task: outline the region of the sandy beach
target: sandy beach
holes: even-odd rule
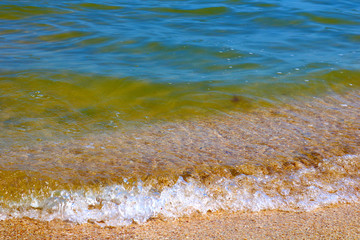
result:
[[[0,239],[269,239],[360,239],[360,98],[359,31],[360,19],[358,1],[220,1],[58,1],[15,1],[3,0],[0,6]]]
[[[358,94],[348,97],[315,99],[304,106],[290,105],[289,109],[273,111],[259,111],[227,120],[214,118],[207,121],[177,125],[166,136],[162,132],[163,128],[154,128],[145,132],[129,132],[113,136],[110,143],[115,145],[103,157],[104,162],[94,161],[94,169],[99,169],[103,166],[108,176],[117,176],[119,169],[110,167],[118,162],[111,160],[116,156],[120,159],[131,151],[138,149],[138,159],[156,159],[154,167],[162,165],[169,173],[182,168],[165,165],[168,155],[167,151],[185,154],[182,158],[201,167],[202,159],[220,159],[231,164],[232,159],[253,159],[254,165],[234,165],[241,176],[249,175],[261,178],[262,174],[277,174],[268,185],[263,185],[259,182],[241,181],[241,186],[250,188],[254,182],[261,187],[253,189],[275,197],[269,202],[274,203],[281,188],[290,189],[289,194],[280,199],[284,205],[260,205],[265,201],[257,199],[255,194],[241,202],[242,192],[232,196],[231,200],[241,205],[231,205],[229,199],[220,209],[233,209],[228,206],[243,206],[244,211],[220,211],[201,214],[194,210],[190,216],[170,219],[162,219],[164,212],[159,211],[149,215],[144,224],[132,224],[128,226],[112,227],[123,223],[117,222],[105,223],[102,217],[107,212],[105,208],[92,219],[88,218],[83,225],[63,220],[43,221],[22,217],[0,221],[0,239],[360,239],[360,205],[356,199],[358,192],[357,178],[359,149],[358,100]],[[60,159],[59,163],[69,159],[82,166],[70,168],[75,170],[90,166],[92,158],[85,154],[78,153],[75,149],[87,149],[86,144],[93,143],[86,153],[100,156],[104,152],[100,143],[105,142],[102,138],[92,138],[77,145],[72,142],[65,145],[58,144],[31,150],[33,154],[47,154],[45,159]],[[99,201],[98,205],[87,205],[83,208],[71,208],[77,201],[69,202],[70,210],[66,218],[59,215],[57,218],[67,219],[76,216],[79,220],[83,213],[95,212],[101,208],[106,200],[103,196],[103,202]],[[311,169],[299,184],[284,181],[289,171],[297,176],[297,169]],[[27,191],[19,191],[19,186],[23,186],[25,190],[31,188],[24,185],[3,182],[2,186],[10,186],[7,191],[13,190],[23,200]],[[53,208],[43,211],[38,211],[37,219],[42,219],[61,208]],[[20,181],[37,181],[36,176],[12,177]],[[29,216],[20,211],[13,210],[12,216]],[[137,139],[137,148],[133,148],[127,139]],[[269,163],[267,168],[257,165],[255,160]],[[138,207],[134,207],[132,219],[143,212],[137,212]],[[64,172],[63,176],[78,176],[76,171],[68,173]],[[180,195],[176,195],[168,201],[170,205],[178,199]],[[156,146],[154,156],[148,154],[152,146]],[[312,184],[321,188],[317,191],[307,187]],[[212,150],[202,152],[201,148],[212,146]],[[340,182],[344,176],[355,181]],[[15,152],[11,155],[14,159],[23,152]],[[187,197],[188,208],[195,207]],[[232,155],[225,153],[226,148],[234,151]],[[141,173],[141,167],[129,166]],[[127,147],[131,150],[119,149],[115,146]],[[294,156],[294,159],[282,158],[280,156]],[[133,201],[125,208],[130,211]],[[187,175],[194,174],[194,180],[197,176],[195,171]],[[108,226],[103,228],[94,222]],[[342,166],[337,172],[335,166]],[[147,143],[156,141],[157,145]],[[206,205],[209,198],[203,200]],[[39,210],[31,206],[32,211]],[[80,161],[82,156],[87,161]],[[219,186],[215,181],[212,186]],[[209,199],[216,203],[217,199]],[[258,142],[264,142],[264,147]],[[44,160],[44,166],[49,164]],[[313,210],[314,206],[321,207]],[[302,212],[295,211],[302,208]],[[215,171],[212,176],[217,176]]]
[[[0,221],[0,235],[1,239],[360,239],[360,204],[346,204],[319,209],[309,212],[292,212],[268,211],[249,213],[210,213],[206,215],[195,216],[170,220],[153,219],[142,225],[134,224],[124,227],[110,227],[103,228],[91,223],[79,225],[67,222],[59,221],[44,222],[28,219],[15,219]]]

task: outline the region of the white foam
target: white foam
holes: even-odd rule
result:
[[[320,171],[310,167],[292,173],[285,178],[274,175],[270,176],[257,177],[242,174],[232,179],[222,178],[209,185],[205,185],[193,179],[185,181],[181,176],[175,185],[165,188],[161,191],[157,191],[151,186],[146,186],[140,182],[130,190],[121,185],[115,185],[104,187],[98,190],[80,191],[53,191],[50,197],[43,199],[39,196],[30,195],[25,197],[19,202],[7,203],[7,208],[0,209],[0,220],[13,217],[28,217],[47,221],[55,219],[67,220],[77,223],[94,222],[102,226],[115,226],[131,224],[132,222],[145,223],[149,218],[156,217],[174,218],[189,215],[195,212],[205,213],[209,211],[225,210],[230,211],[257,211],[273,209],[291,211],[309,211],[324,206],[337,203],[359,202],[360,194],[357,190],[360,186],[360,177],[349,176],[332,181],[319,180],[315,177]],[[334,159],[340,162],[353,161],[359,155],[347,155]]]

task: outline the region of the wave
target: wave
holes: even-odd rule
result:
[[[350,203],[359,202],[360,194],[358,190],[360,186],[360,177],[357,169],[355,174],[346,174],[350,168],[360,160],[360,155],[346,155],[330,159],[326,159],[316,167],[306,167],[293,172],[289,172],[286,177],[273,175],[258,176],[241,174],[232,179],[221,178],[207,185],[192,178],[185,180],[181,176],[173,186],[165,187],[160,191],[156,190],[156,185],[146,185],[140,181],[131,188],[126,187],[126,178],[123,185],[119,184],[102,187],[97,190],[81,190],[73,191],[65,190],[53,191],[48,198],[31,195],[23,196],[22,201],[7,203],[7,207],[1,207],[0,220],[16,217],[27,217],[47,221],[58,219],[79,223],[91,222],[103,226],[119,226],[134,223],[143,223],[154,217],[167,218],[175,218],[190,215],[196,213],[204,213],[222,210],[229,211],[252,211],[272,210],[295,211],[309,211],[317,208],[339,203]],[[324,177],[328,171],[343,172],[345,176],[331,179]]]

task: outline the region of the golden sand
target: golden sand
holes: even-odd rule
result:
[[[173,220],[163,221],[159,219],[152,220],[142,225],[133,224],[125,227],[112,227],[102,228],[94,224],[85,224],[79,225],[71,223],[60,221],[43,222],[24,218],[0,221],[0,238],[3,239],[360,239],[360,204],[353,205],[342,205],[319,209],[309,212],[293,212],[267,211],[251,213],[226,213],[222,212]]]
[[[289,104],[288,108],[266,111],[260,111],[247,114],[246,118],[239,113],[230,116],[225,123],[223,116],[207,120],[189,122],[174,126],[176,134],[172,134],[171,127],[164,133],[164,128],[153,127],[147,131],[127,132],[112,136],[107,153],[102,157],[103,161],[90,161],[89,154],[101,155],[103,139],[89,137],[83,144],[95,143],[89,147],[80,148],[81,144],[68,143],[64,145],[44,146],[24,151],[38,157],[35,162],[44,175],[47,169],[52,175],[53,169],[49,169],[47,159],[55,159],[60,166],[71,165],[74,173],[63,172],[62,176],[78,176],[76,169],[94,171],[106,170],[107,176],[112,174],[111,169],[114,169],[114,176],[119,174],[119,170],[138,169],[139,176],[144,172],[151,172],[153,167],[167,172],[173,169],[177,170],[176,175],[196,177],[196,174],[187,169],[184,174],[180,161],[176,168],[168,162],[170,153],[183,154],[175,160],[183,159],[187,161],[183,165],[191,163],[195,166],[201,166],[203,159],[209,166],[215,158],[215,165],[228,165],[235,171],[245,174],[257,174],[245,163],[274,158],[278,165],[272,164],[263,169],[269,172],[273,171],[281,173],[287,163],[298,162],[305,166],[317,166],[318,161],[333,156],[341,156],[347,154],[359,154],[360,139],[359,134],[359,102],[360,96],[357,92],[346,96],[341,96],[318,98],[302,104]],[[0,239],[7,239],[280,239],[360,239],[360,204],[349,204],[322,208],[309,212],[284,212],[280,211],[242,212],[231,213],[219,212],[180,218],[171,220],[151,219],[143,225],[134,224],[126,227],[108,227],[102,228],[92,223],[79,225],[58,220],[47,222],[23,218],[0,221]],[[136,159],[145,160],[155,160],[141,170],[141,163],[133,161],[135,165],[123,166],[112,160],[111,156],[120,159],[134,149],[138,149]],[[357,160],[347,171],[349,175],[357,175],[359,167]],[[12,156],[20,161],[21,150],[6,157]],[[238,161],[233,163],[231,159],[244,159],[244,164],[237,166]],[[44,163],[45,169],[41,165],[41,155],[47,153]],[[324,175],[324,181],[341,175]],[[79,150],[87,149],[87,159]],[[19,186],[13,184],[15,192],[19,192]],[[67,159],[77,159],[73,162],[66,162]],[[146,146],[154,147],[151,152]],[[279,156],[285,156],[283,162]],[[84,157],[84,161],[79,161],[80,157]],[[32,175],[27,179],[34,179]],[[286,159],[290,156],[295,159]],[[118,149],[120,145],[124,149]],[[113,143],[113,148],[109,147]],[[94,162],[94,166],[89,165]]]

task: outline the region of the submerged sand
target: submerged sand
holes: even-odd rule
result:
[[[123,227],[112,227],[102,228],[94,224],[89,223],[80,225],[61,221],[57,221],[43,222],[25,218],[0,221],[0,235],[1,239],[360,239],[360,204],[346,204],[319,209],[309,212],[294,212],[266,211],[250,213],[229,213],[221,212],[164,221],[157,219],[151,220],[143,225],[134,224]]]
[[[290,101],[282,106],[272,107],[245,112],[224,113],[206,118],[195,118],[191,121],[170,122],[150,124],[103,134],[99,133],[87,135],[80,139],[67,139],[56,141],[46,141],[27,146],[15,146],[0,152],[3,169],[19,170],[26,169],[25,176],[31,171],[52,183],[56,178],[57,184],[69,183],[82,185],[100,182],[107,183],[123,183],[123,178],[131,179],[135,183],[139,180],[164,187],[175,183],[179,177],[199,179],[203,183],[215,181],[218,177],[231,178],[240,174],[253,175],[285,174],[292,170],[304,167],[317,167],[323,160],[339,156],[359,154],[360,138],[360,93],[355,91],[344,95],[335,94],[301,101]],[[24,186],[23,182],[17,185]],[[30,180],[34,181],[33,175]]]
[[[332,181],[345,177],[352,178],[358,184],[358,171],[360,167],[358,157],[353,159],[341,158],[335,163],[341,167],[339,171],[334,171],[334,165],[324,159],[340,156],[359,155],[360,138],[359,93],[355,92],[342,96],[335,95],[289,105],[285,108],[261,110],[245,114],[241,113],[216,117],[206,120],[187,122],[180,124],[170,124],[160,127],[153,126],[146,131],[138,130],[115,134],[109,140],[107,135],[90,137],[86,139],[22,149],[4,152],[2,156],[9,161],[7,167],[15,163],[27,163],[25,175],[31,169],[38,174],[47,174],[52,178],[54,173],[67,177],[80,178],[79,172],[84,171],[86,180],[103,180],[101,173],[105,173],[105,181],[135,168],[139,172],[131,172],[136,177],[141,178],[145,172],[153,174],[154,178],[158,177],[158,184],[171,184],[171,176],[187,178],[199,178],[205,184],[218,176],[223,176],[218,166],[227,166],[234,177],[241,175],[259,176],[275,174],[281,181],[288,172],[295,172],[304,168],[314,169],[315,174],[307,174],[307,180],[332,184]],[[123,227],[101,227],[94,223],[79,224],[58,220],[48,222],[24,218],[16,218],[0,221],[0,238],[5,239],[280,239],[360,239],[360,204],[355,200],[350,204],[338,205],[306,212],[286,212],[277,210],[254,212],[218,212],[175,219],[162,219],[157,215],[142,225],[136,224]],[[36,175],[15,177],[11,178],[0,178],[9,198],[23,198],[30,187],[36,186]],[[271,184],[260,189],[270,195],[278,190],[273,186],[288,188],[294,192],[294,196],[309,196],[303,185],[289,186],[282,184]],[[358,196],[359,188],[354,185],[348,196]],[[43,186],[43,180],[39,177],[39,187]],[[132,155],[124,161],[117,160]],[[323,206],[329,204],[325,202],[318,205]],[[54,168],[49,168],[49,163],[53,164]],[[336,203],[344,203],[341,199]],[[204,172],[211,173],[204,176]]]

